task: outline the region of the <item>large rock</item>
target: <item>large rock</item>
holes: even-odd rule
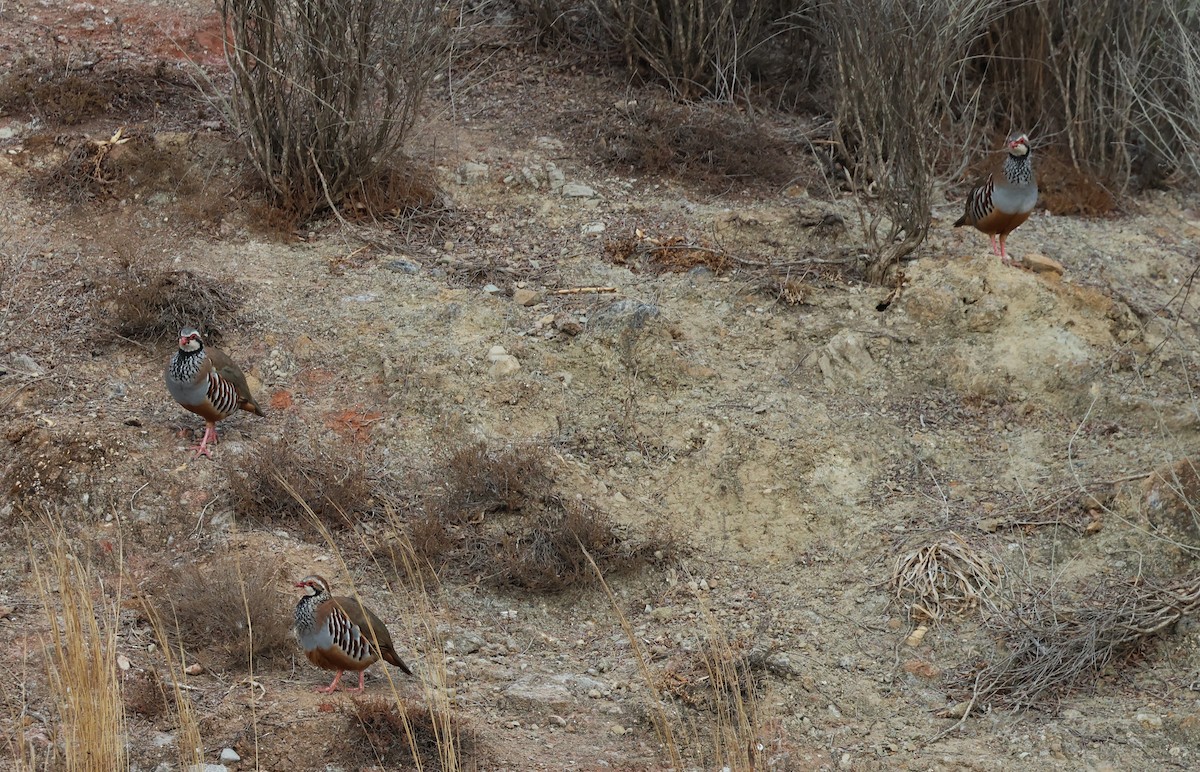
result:
[[[648,321],[659,316],[661,312],[658,306],[631,299],[623,299],[614,302],[593,314],[589,321],[589,328],[593,331],[604,334],[614,334],[626,329],[640,329],[646,326]]]
[[[857,332],[843,329],[831,339],[818,359],[818,364],[825,378],[832,382],[848,379],[856,381],[860,380],[874,368],[875,364],[866,348],[863,336]]]

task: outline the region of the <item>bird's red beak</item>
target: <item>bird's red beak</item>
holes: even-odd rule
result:
[[[181,347],[185,346],[188,342],[189,338],[184,337],[180,337],[179,340],[179,346]]]

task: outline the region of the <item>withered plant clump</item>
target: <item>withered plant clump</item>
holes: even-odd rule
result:
[[[555,493],[546,450],[539,445],[510,446],[497,450],[476,442],[449,454],[435,475],[440,481],[419,512],[407,521],[404,543],[411,544],[413,556],[436,573],[447,570],[499,587],[555,592],[596,583],[597,578],[583,551],[590,553],[604,573],[621,573],[676,554],[677,545],[667,532],[655,533],[645,539],[633,539],[604,512],[583,501]],[[383,558],[401,566],[402,544],[389,542],[381,548]]]
[[[1108,664],[1132,653],[1179,621],[1200,611],[1200,574],[1193,574],[1166,586],[1140,582],[1098,585],[1077,602],[1066,601],[1049,591],[1036,591],[990,619],[989,625],[999,643],[995,656],[982,667],[963,670],[954,686],[963,699],[955,714],[962,716],[995,705],[1015,709],[1057,709],[1062,699],[1074,690],[1092,688]]]
[[[128,119],[135,113],[152,109],[181,94],[195,92],[195,87],[179,70],[161,61],[149,66],[129,65],[105,66],[92,62],[72,62],[60,55],[47,62],[28,58],[0,80],[0,110],[9,113],[26,112],[36,116],[49,126],[73,126],[97,116],[115,114]]]
[[[147,590],[144,601],[152,623],[164,631],[166,639],[174,646],[182,645],[187,658],[210,668],[237,672],[258,668],[264,663],[280,661],[293,651],[290,610],[281,600],[279,588],[283,580],[278,566],[272,563],[225,554],[203,568],[192,564],[174,571],[162,582]]]
[[[381,517],[389,497],[381,482],[370,470],[366,451],[342,441],[319,444],[298,439],[290,432],[281,437],[260,443],[254,452],[255,462],[251,469],[231,469],[230,484],[235,508],[239,515],[262,522],[288,523],[311,533],[320,529],[309,514],[309,509],[322,527],[330,531],[352,528],[358,522]]]
[[[129,259],[121,270],[105,279],[100,297],[103,308],[116,334],[135,341],[158,345],[176,339],[183,326],[198,326],[209,344],[219,342],[221,329],[235,320],[235,312],[242,304],[241,296],[234,284],[188,269],[171,269],[162,264],[147,264]]]
[[[593,142],[600,161],[640,175],[673,177],[712,192],[781,187],[795,176],[794,144],[770,128],[769,124],[728,105],[712,104],[678,104],[665,99],[649,96],[596,115],[584,128],[600,142]]]
[[[475,729],[460,714],[415,704],[406,704],[399,710],[393,702],[381,699],[353,698],[346,712],[350,734],[359,741],[353,744],[361,750],[361,759],[365,762],[392,768],[407,768],[411,765],[423,770],[446,771],[469,768],[479,762],[480,745],[477,741]]]

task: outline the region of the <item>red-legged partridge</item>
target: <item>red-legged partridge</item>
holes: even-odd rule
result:
[[[973,226],[991,237],[993,254],[998,254],[1006,265],[1010,263],[1006,250],[1006,240],[1009,234],[1027,219],[1037,203],[1038,190],[1031,160],[1031,151],[1027,135],[1019,132],[1010,136],[1006,144],[1007,156],[1002,164],[990,174],[984,182],[971,190],[966,199],[964,215],[954,224],[956,228],[965,225]]]
[[[180,333],[178,347],[164,372],[167,389],[181,406],[205,419],[206,423],[205,433],[199,445],[194,448],[196,457],[202,454],[212,458],[208,445],[217,443],[216,422],[242,409],[260,416],[265,415],[249,390],[244,373],[222,351],[205,345],[199,332],[192,328],[183,328]]]
[[[319,575],[310,575],[295,584],[306,592],[295,608],[295,630],[301,646],[308,660],[318,667],[338,671],[329,687],[317,688],[318,692],[331,693],[337,688],[344,671],[358,671],[358,687],[346,691],[357,693],[363,692],[365,670],[381,658],[411,676],[411,671],[395,651],[388,629],[376,615],[354,598],[331,596],[329,583]]]

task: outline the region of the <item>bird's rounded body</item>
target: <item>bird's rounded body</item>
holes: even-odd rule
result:
[[[206,422],[205,435],[197,449],[197,453],[212,456],[206,445],[216,442],[215,423],[242,409],[260,416],[264,414],[251,393],[243,373],[224,352],[204,344],[199,332],[192,328],[184,328],[180,333],[179,346],[166,367],[164,377],[169,393],[184,408],[202,417]]]
[[[374,613],[355,598],[340,596],[331,596],[328,582],[320,576],[310,575],[295,585],[306,590],[295,608],[294,619],[297,638],[307,659],[319,668],[338,671],[330,686],[319,690],[328,693],[336,689],[344,670],[359,672],[359,693],[363,688],[363,673],[368,667],[381,659],[399,668],[408,675],[413,673],[395,651],[389,632],[384,624]]]
[[[1007,236],[1028,219],[1036,205],[1039,195],[1032,163],[1028,137],[1022,133],[1015,133],[1007,141],[1007,155],[1003,165],[967,194],[963,215],[954,223],[955,227],[969,225],[990,236],[994,253],[999,254],[1004,262],[1008,262],[1006,247]]]

